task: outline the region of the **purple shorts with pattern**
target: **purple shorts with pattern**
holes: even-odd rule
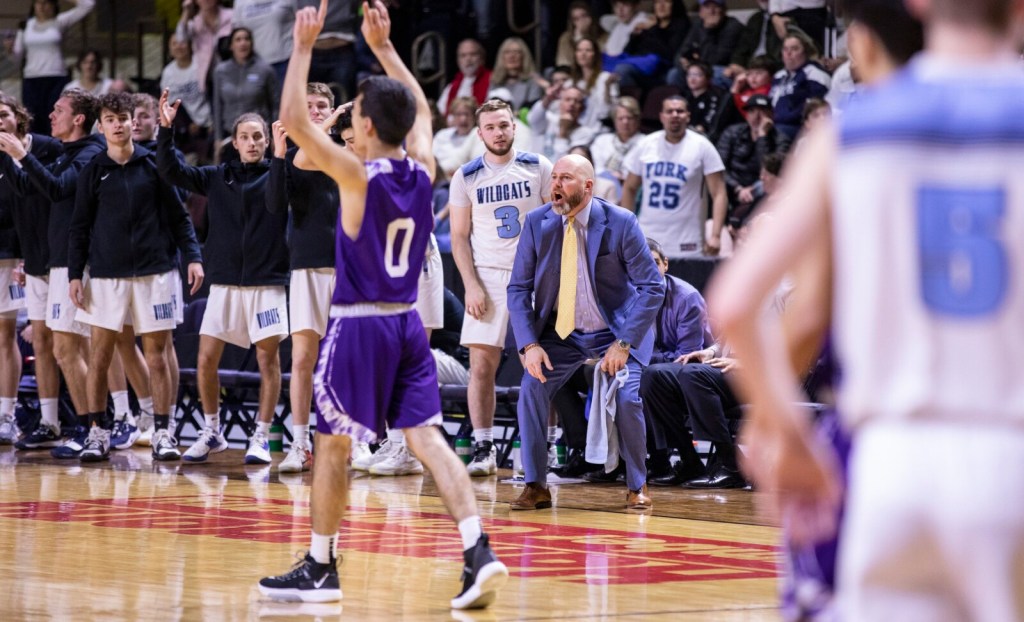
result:
[[[442,422],[435,363],[419,315],[414,310],[394,315],[330,319],[325,337],[321,345],[319,360],[314,380],[315,398],[319,413],[317,428],[318,433],[352,436],[356,441],[373,443],[385,434],[386,426],[394,429],[438,425]]]

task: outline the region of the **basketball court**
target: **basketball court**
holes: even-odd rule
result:
[[[511,571],[511,578],[494,605],[480,612],[451,612],[447,601],[460,590],[461,542],[429,476],[377,477],[356,473],[340,546],[343,601],[325,605],[274,602],[261,597],[255,583],[262,576],[281,573],[289,556],[308,549],[310,474],[280,475],[270,467],[244,466],[240,449],[212,455],[207,463],[152,463],[148,449],[112,452],[109,464],[89,465],[53,460],[47,452],[18,452],[7,446],[0,450],[0,605],[4,620],[337,620],[726,620],[730,621],[779,620],[776,591],[777,528],[766,525],[754,508],[757,493],[652,488],[654,513],[638,514],[624,511],[625,485],[564,485],[553,488],[555,509],[510,513],[507,505],[522,489],[502,481],[512,474],[504,469],[495,477],[472,480],[492,546]]]

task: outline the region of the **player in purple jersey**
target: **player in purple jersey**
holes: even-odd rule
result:
[[[305,87],[314,43],[324,24],[328,0],[322,0],[318,11],[306,7],[296,14],[293,51],[283,89],[281,117],[290,135],[316,166],[338,182],[341,200],[336,251],[337,284],[316,378],[316,399],[322,415],[318,423],[311,504],[312,538],[310,552],[286,574],[260,580],[260,592],[274,598],[322,603],[342,598],[334,553],[338,527],[348,497],[347,465],[353,439],[374,441],[388,425],[405,431],[408,446],[432,473],[442,498],[458,525],[464,548],[463,590],[450,603],[456,609],[487,607],[507,579],[508,570],[495,556],[483,531],[467,472],[438,429],[441,419],[435,367],[419,316],[412,306],[432,224],[431,187],[435,164],[431,151],[431,113],[423,92],[389,41],[390,21],[383,3],[363,4],[363,36],[389,77],[372,77],[360,84],[352,113],[356,142],[365,146],[366,164],[350,151],[338,146],[309,121],[305,108]]]

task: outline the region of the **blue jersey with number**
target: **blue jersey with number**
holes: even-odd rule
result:
[[[1024,74],[1018,62],[952,65],[923,55],[886,84],[854,101],[841,118],[832,199],[835,267],[834,302],[836,346],[844,371],[839,410],[855,424],[874,418],[921,418],[1024,423],[1024,328]]]
[[[344,232],[339,221],[336,237],[336,285],[332,299],[332,304],[387,303],[413,303],[416,299],[419,279],[433,226],[432,203],[432,185],[425,167],[409,158],[402,160],[380,159],[365,163],[368,179],[365,216],[357,240],[352,240]]]

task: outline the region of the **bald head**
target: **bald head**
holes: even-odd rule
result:
[[[573,154],[560,158],[555,164],[552,171],[552,182],[551,193],[553,210],[560,215],[573,215],[586,207],[592,197],[595,174],[595,170],[591,162],[582,156]]]

